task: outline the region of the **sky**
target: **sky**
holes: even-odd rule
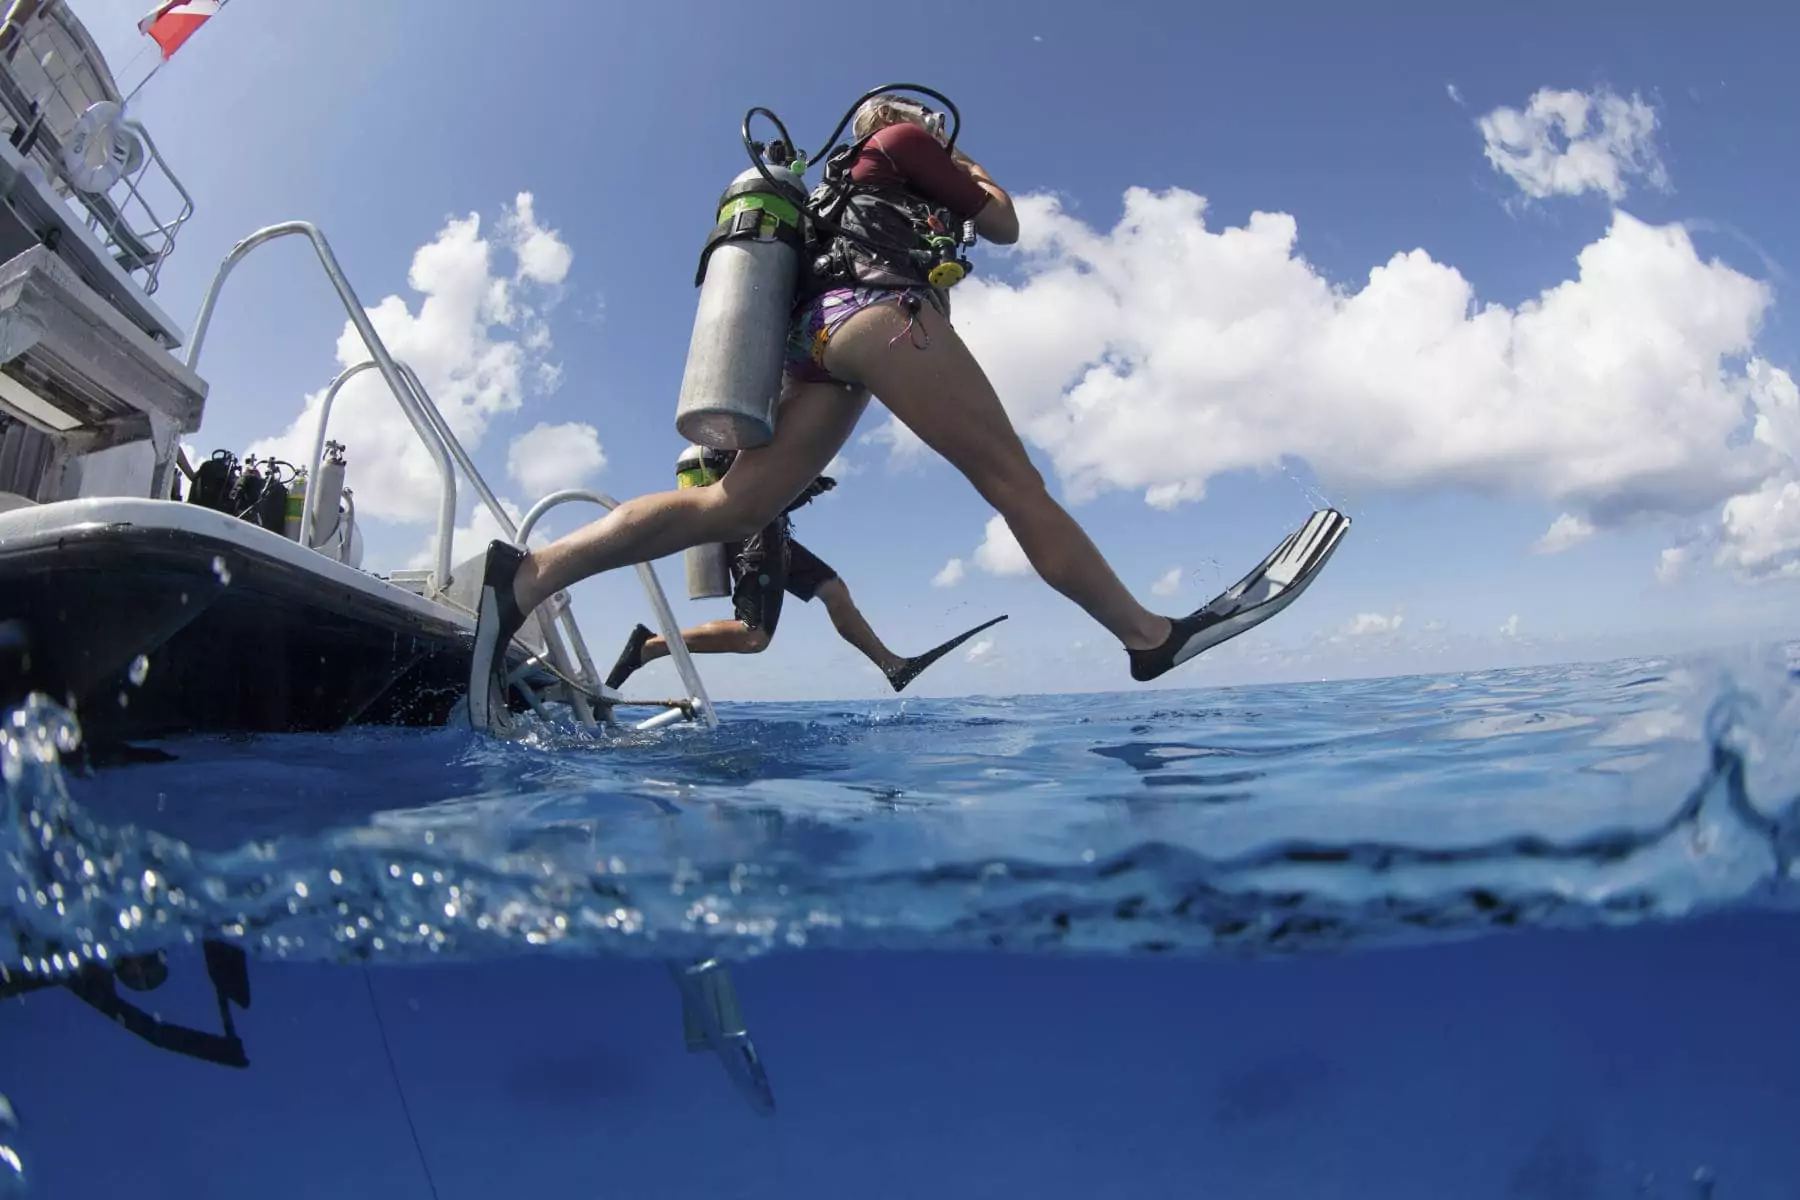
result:
[[[1789,211],[1800,147],[1787,54],[1800,14],[1719,4],[1705,21],[1656,19],[1656,6],[1518,4],[1495,16],[1454,6],[1238,6],[982,3],[843,8],[820,22],[749,21],[722,3],[639,6],[528,0],[504,8],[407,0],[234,0],[147,83],[131,104],[198,203],[155,297],[185,327],[229,246],[261,225],[298,218],[320,225],[391,350],[413,367],[515,515],[551,489],[586,485],[622,498],[673,486],[675,403],[695,309],[694,266],[720,191],[746,164],[737,129],[747,107],[770,106],[812,150],[865,89],[898,80],[928,83],[960,105],[964,147],[1016,196],[1023,233],[1016,247],[980,246],[954,315],[1051,486],[1145,604],[1183,614],[1231,584],[1322,502],[1344,509],[1356,524],[1320,581],[1282,616],[1164,677],[1174,687],[1471,669],[1667,652],[1795,633],[1800,583],[1800,325],[1785,312],[1800,241]],[[838,571],[880,636],[908,655],[1001,612],[1011,617],[921,678],[908,694],[1023,693],[1131,688],[1125,655],[1101,628],[1036,578],[993,510],[874,403],[832,470],[841,486],[796,514],[797,537]],[[212,391],[194,447],[303,458],[326,383],[365,354],[307,248],[292,239],[253,254],[230,280],[198,367]],[[345,387],[331,427],[346,448],[372,570],[427,564],[436,502],[431,463],[372,372]],[[836,637],[821,605],[789,602],[766,654],[700,660],[715,698],[861,700],[892,694],[876,669]],[[575,609],[602,669],[649,607],[631,571],[578,586]],[[134,24],[147,0],[71,0],[129,91],[156,59]],[[689,602],[674,558],[657,568],[684,624],[728,615],[729,601]],[[457,558],[477,555],[497,528],[463,487]],[[660,662],[633,679],[632,694],[672,695],[673,669]],[[572,505],[545,522],[558,535],[588,517]]]

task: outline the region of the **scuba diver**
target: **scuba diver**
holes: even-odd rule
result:
[[[931,449],[951,463],[1006,522],[1037,574],[1119,639],[1134,680],[1147,681],[1275,615],[1312,582],[1351,524],[1336,510],[1318,510],[1239,583],[1186,617],[1161,616],[1138,603],[1081,527],[1049,492],[986,375],[951,323],[948,290],[969,269],[966,260],[944,258],[950,229],[1008,246],[1021,235],[1013,199],[980,164],[955,145],[961,117],[947,99],[918,85],[892,85],[864,96],[826,143],[823,183],[810,195],[790,185],[791,139],[770,144],[769,166],[747,129],[758,108],[745,117],[744,142],[766,188],[745,173],[727,192],[699,268],[702,286],[681,404],[690,405],[690,381],[715,364],[779,362],[783,369],[766,392],[760,378],[735,389],[738,409],[774,406],[765,415],[725,426],[676,420],[689,440],[742,451],[718,485],[637,496],[562,539],[530,552],[506,542],[492,542],[486,556],[471,669],[468,716],[477,729],[499,730],[511,722],[502,668],[506,647],[529,613],[552,594],[596,573],[653,560],[697,545],[748,539],[785,510],[848,440],[873,395]],[[949,108],[957,124],[947,132],[945,115],[894,90],[932,94]],[[708,259],[725,245],[739,248],[722,269],[708,270]],[[782,265],[785,277],[758,273],[757,255]],[[838,136],[853,122],[854,141],[837,149]]]
[[[820,598],[838,634],[880,668],[896,693],[902,691],[926,669],[978,633],[1007,618],[1003,616],[988,621],[920,655],[909,658],[895,654],[877,636],[851,598],[848,587],[830,566],[792,537],[790,514],[837,485],[833,478],[821,475],[808,485],[783,513],[752,537],[724,547],[730,577],[734,616],[680,631],[689,652],[759,654],[769,646],[776,632],[785,593],[807,603]],[[643,624],[637,624],[604,684],[615,691],[637,670],[669,653],[666,641]],[[737,451],[704,451],[710,478],[728,471]]]

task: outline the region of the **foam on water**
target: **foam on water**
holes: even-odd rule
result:
[[[91,772],[80,768],[76,719],[41,698],[8,716],[0,736],[6,807],[0,830],[0,963],[52,975],[91,961],[221,936],[261,955],[319,960],[489,957],[513,953],[744,956],[797,947],[906,947],[1255,954],[1319,951],[1466,936],[1499,928],[1630,923],[1736,906],[1791,906],[1800,847],[1800,693],[1785,657],[1762,655],[1727,664],[1649,662],[1225,691],[882,703],[726,706],[717,734],[684,728],[600,737],[551,726],[509,745],[454,731],[385,731],[166,743],[167,761]]]

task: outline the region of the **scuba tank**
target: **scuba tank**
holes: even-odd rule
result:
[[[277,476],[277,467],[285,467],[290,471],[294,470],[289,465],[270,458],[264,461],[265,475],[262,489],[255,501],[250,519],[263,528],[278,535],[283,535],[288,509],[288,485]]]
[[[305,509],[307,494],[307,477],[305,468],[297,468],[292,486],[288,489],[285,505],[285,514],[282,530],[283,535],[290,540],[298,542],[300,526]]]
[[[237,481],[238,469],[236,456],[227,450],[216,450],[211,457],[196,468],[193,481],[189,491],[188,502],[222,512],[229,511],[229,500]]]
[[[684,553],[688,595],[693,600],[729,597],[731,590],[724,545],[715,543],[690,547]],[[711,486],[721,478],[716,456],[700,445],[691,445],[677,459],[677,480],[679,488]]]
[[[736,177],[720,198],[717,222],[703,249],[694,283],[701,288],[676,415],[676,430],[689,441],[713,449],[735,450],[767,444],[772,438],[785,361],[787,339],[800,278],[807,192],[800,175],[786,165],[793,160],[785,136],[763,156],[761,146],[744,137],[755,165]]]
[[[226,511],[235,516],[255,522],[255,509],[264,488],[264,476],[257,466],[255,455],[245,457],[242,470],[232,489]]]
[[[321,547],[338,534],[338,524],[342,519],[340,505],[346,470],[343,444],[329,440],[325,447],[325,456],[320,465],[317,477],[309,482],[309,503],[312,510],[311,539],[313,548]]]
[[[356,569],[360,569],[363,551],[360,529],[356,522],[353,494],[350,488],[344,488],[342,492],[344,508],[339,527],[340,548],[337,557],[344,564]]]

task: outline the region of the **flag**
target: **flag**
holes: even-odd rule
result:
[[[203,23],[218,12],[225,0],[165,0],[137,24],[140,32],[156,41],[161,49],[161,58],[167,61]]]

